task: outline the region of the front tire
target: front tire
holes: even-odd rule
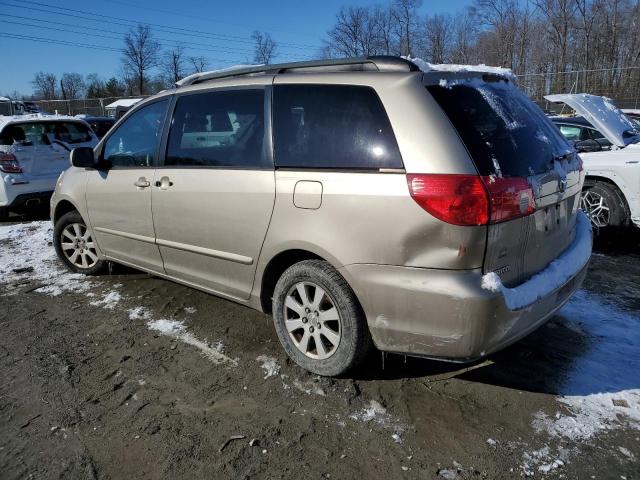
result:
[[[80,214],[76,210],[65,214],[57,221],[54,227],[53,241],[56,252],[58,256],[71,271],[88,275],[95,275],[101,272],[105,266],[105,261],[99,258],[92,232],[89,230]]]
[[[317,260],[306,260],[293,265],[282,274],[275,287],[273,301],[273,316],[276,331],[283,347],[291,359],[300,366],[313,373],[324,376],[339,376],[358,366],[366,356],[372,345],[364,314],[353,292],[343,277],[327,261]]]
[[[597,181],[592,186],[583,188],[580,204],[582,209],[590,219],[593,226],[600,229],[611,227],[625,226],[629,224],[630,217],[626,202],[621,192],[614,186],[604,182]]]

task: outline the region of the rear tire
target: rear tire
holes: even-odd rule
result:
[[[9,209],[5,207],[0,207],[0,221],[3,222],[7,221],[9,217],[9,213],[10,213]]]
[[[589,217],[593,226],[600,229],[611,227],[628,226],[630,219],[630,214],[624,197],[617,187],[605,182],[596,181],[593,185],[583,188],[580,205],[582,209]]]
[[[290,267],[282,274],[275,287],[273,301],[273,316],[276,331],[283,347],[290,358],[301,367],[313,373],[324,376],[339,376],[355,368],[362,362],[370,350],[372,344],[365,317],[354,293],[345,280],[328,262],[320,260],[305,260]]]
[[[56,223],[54,227],[53,241],[56,252],[58,256],[71,271],[88,275],[96,275],[103,271],[106,265],[105,261],[99,258],[96,248],[92,232],[87,228],[86,224],[80,214],[76,211],[71,211],[62,216]]]

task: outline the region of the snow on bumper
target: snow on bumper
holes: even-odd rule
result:
[[[519,286],[512,288],[505,287],[502,283],[499,276],[494,272],[487,273],[482,278],[482,288],[489,291],[502,293],[505,303],[510,310],[518,310],[524,308],[549,295],[562,286],[581,271],[590,259],[592,248],[592,234],[590,221],[582,211],[578,211],[576,222],[576,233],[574,241],[564,252],[544,269]]]

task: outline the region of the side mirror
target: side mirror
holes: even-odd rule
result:
[[[582,141],[577,141],[574,145],[578,153],[595,152],[601,151],[602,147],[600,143],[595,140],[584,140]]]
[[[79,147],[73,149],[70,153],[70,162],[72,166],[80,168],[96,168],[96,163],[93,148],[89,147]]]

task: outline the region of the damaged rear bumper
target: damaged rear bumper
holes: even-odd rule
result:
[[[566,303],[581,285],[587,272],[591,249],[591,230],[578,228],[575,239],[571,246],[544,270],[513,290],[503,287],[498,280],[489,283],[480,270],[440,270],[395,266],[362,264],[345,266],[340,270],[353,288],[363,307],[374,343],[380,350],[457,361],[470,361],[497,351],[522,338],[543,324]],[[579,227],[585,225],[579,220]]]

